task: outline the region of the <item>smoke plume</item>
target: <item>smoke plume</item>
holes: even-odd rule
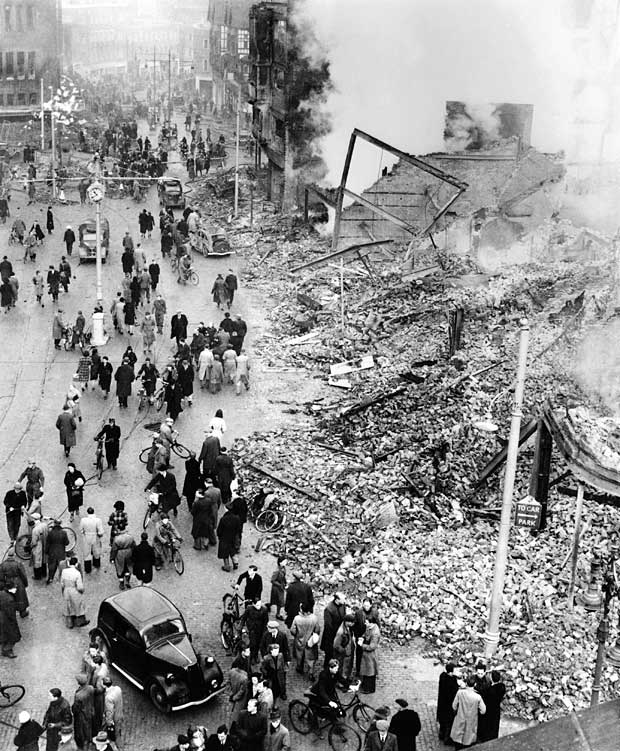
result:
[[[569,150],[576,139],[573,132],[575,82],[585,77],[582,60],[575,53],[573,42],[575,19],[565,12],[569,4],[558,0],[521,0],[517,3],[509,0],[390,0],[299,0],[294,12],[298,25],[312,27],[314,36],[306,41],[305,54],[317,63],[328,59],[333,88],[319,107],[332,123],[331,131],[320,139],[320,148],[328,168],[326,183],[338,184],[351,131],[355,126],[416,155],[443,149],[443,121],[446,100],[473,102],[518,102],[534,104],[532,145],[544,151]],[[350,187],[359,191],[375,180],[382,166],[390,166],[394,158],[358,143],[350,175]]]

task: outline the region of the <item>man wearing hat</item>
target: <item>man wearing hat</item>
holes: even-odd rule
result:
[[[62,726],[72,726],[72,715],[69,703],[63,696],[60,688],[52,688],[49,693],[50,701],[47,710],[43,719],[43,723],[46,729],[46,751],[57,751],[59,746],[60,738],[60,730]]]
[[[184,734],[179,734],[177,737],[177,743],[173,746],[165,750],[167,751],[189,751],[190,747],[190,740],[188,736]],[[229,751],[229,749],[225,750]]]
[[[264,751],[290,751],[290,735],[288,730],[281,722],[281,713],[279,709],[275,708],[271,711],[269,718],[269,724],[267,734],[264,743]]]
[[[277,643],[280,652],[288,669],[290,662],[290,651],[287,637],[284,632],[280,631],[278,621],[271,618],[268,622],[266,631],[261,640],[260,649],[261,654],[264,658],[270,654],[270,646]]]
[[[377,730],[368,733],[365,746],[365,751],[398,751],[397,737],[388,731],[389,725],[388,720],[384,719],[380,719],[376,721]]]
[[[73,729],[71,725],[63,725],[60,729],[60,741],[58,747],[58,751],[78,751],[76,743],[73,737]]]
[[[314,607],[314,597],[310,585],[303,581],[303,575],[301,571],[297,570],[292,572],[293,580],[288,585],[285,600],[285,606],[286,616],[285,623],[290,630],[294,618],[300,613],[300,605],[303,603],[307,612],[312,612]]]
[[[177,347],[179,344],[181,339],[187,339],[187,332],[188,320],[186,314],[185,316],[180,308],[175,315],[171,319],[171,330],[170,339],[176,339]]]
[[[69,544],[69,540],[67,534],[63,529],[59,520],[55,519],[52,524],[52,526],[47,535],[46,546],[48,575],[46,583],[51,584],[58,568],[59,563],[65,560],[66,556],[66,549]]]
[[[26,479],[26,494],[30,503],[36,495],[41,492],[44,486],[45,480],[43,472],[37,465],[35,459],[31,457],[28,460],[27,466],[17,479],[21,483],[25,477]]]
[[[39,512],[30,513],[30,515],[34,523],[31,534],[31,544],[33,568],[33,579],[39,580],[47,576],[46,556],[47,538],[49,528],[47,522],[43,521]]]
[[[91,573],[92,567],[100,568],[101,562],[102,539],[104,535],[102,520],[95,515],[94,508],[88,506],[87,515],[80,520],[80,532],[82,537],[83,549],[84,570],[87,574]]]
[[[236,731],[239,741],[239,747],[240,751],[263,751],[263,745],[268,731],[266,718],[263,714],[258,712],[258,704],[256,698],[249,698],[247,705],[247,709],[241,711],[238,719]]]
[[[198,461],[202,463],[202,473],[205,478],[208,477],[215,481],[216,473],[216,460],[220,453],[220,441],[218,437],[212,434],[210,430],[205,430],[206,437],[203,442],[199,456]]]
[[[109,739],[107,731],[101,731],[92,739],[95,746],[96,751],[115,751],[115,750]]]
[[[12,545],[7,552],[4,560],[0,565],[0,583],[4,585],[6,589],[15,588],[15,606],[23,619],[28,616],[29,601],[26,589],[28,585],[27,575],[23,564],[17,560],[14,547]]]
[[[119,745],[121,736],[123,719],[123,699],[121,687],[112,684],[112,679],[106,676],[103,680],[103,684],[105,688],[104,703],[104,720],[109,739]]]
[[[396,709],[389,726],[389,733],[396,735],[398,751],[416,751],[416,738],[420,732],[421,728],[421,723],[418,713],[414,710],[409,708],[408,701],[402,698],[395,699]]]
[[[28,501],[27,496],[22,487],[20,482],[15,482],[13,488],[7,492],[4,498],[4,503],[6,515],[7,530],[10,540],[14,541],[18,536],[23,510],[27,507]]]
[[[44,731],[44,728],[37,722],[31,718],[30,714],[26,711],[21,711],[18,716],[20,726],[18,731],[13,740],[14,745],[17,747],[17,751],[38,751],[39,747],[38,739]]]

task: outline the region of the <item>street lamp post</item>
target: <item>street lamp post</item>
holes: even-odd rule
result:
[[[520,322],[520,339],[517,374],[510,432],[507,453],[503,492],[502,507],[495,562],[493,583],[486,631],[484,635],[485,655],[489,659],[493,654],[499,641],[499,623],[502,607],[504,583],[508,552],[509,537],[512,521],[513,492],[516,473],[523,399],[525,384],[528,345],[529,341],[529,324],[526,318]]]
[[[92,336],[91,341],[94,346],[102,346],[106,343],[107,339],[104,332],[104,315],[102,309],[103,298],[102,287],[102,264],[101,241],[101,222],[100,205],[104,195],[104,187],[100,182],[96,181],[88,187],[88,198],[96,205],[96,287],[97,309],[93,314],[92,319]]]

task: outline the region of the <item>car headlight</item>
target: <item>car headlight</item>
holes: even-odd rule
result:
[[[214,658],[213,656],[209,656],[205,658],[205,664],[209,664],[210,665],[214,663]]]
[[[216,688],[219,686],[219,682],[217,679],[213,679],[211,682],[211,684],[212,688]]]
[[[175,678],[174,674],[172,673],[168,673],[165,677],[165,681],[167,685],[171,685],[174,682]]]

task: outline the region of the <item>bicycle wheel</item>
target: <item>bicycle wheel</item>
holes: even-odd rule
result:
[[[22,699],[25,694],[25,688],[17,684],[9,685],[0,686],[0,708],[7,708],[12,706]]]
[[[375,713],[375,709],[369,705],[362,703],[358,703],[353,710],[353,719],[363,733],[367,733]]]
[[[190,451],[186,447],[179,443],[174,443],[172,446],[172,451],[183,460],[189,459],[190,455]]]
[[[171,256],[170,261],[171,269],[172,271],[176,271],[178,267],[178,261],[176,257],[177,256]]]
[[[338,720],[330,726],[328,734],[328,741],[333,751],[359,751],[361,747],[361,737],[357,730],[343,721]]]
[[[306,735],[311,732],[314,721],[313,712],[307,704],[300,700],[294,700],[289,703],[289,716],[292,725],[295,730],[302,735]]]
[[[227,651],[232,651],[234,640],[234,630],[231,619],[223,616],[220,625],[220,638],[222,644]]]
[[[188,276],[188,280],[193,286],[197,286],[199,283],[199,277],[197,273],[192,271]]]
[[[61,528],[67,535],[68,539],[68,543],[65,547],[66,552],[70,553],[74,550],[77,543],[77,536],[75,532],[72,527],[63,525]]]
[[[148,456],[151,449],[151,447],[147,447],[141,451],[140,456],[139,454],[139,459],[141,463],[146,464],[148,460]]]
[[[180,576],[184,573],[184,561],[180,550],[175,548],[172,552],[172,561],[175,569]]]
[[[262,533],[269,532],[277,521],[277,512],[267,509],[261,512],[256,518],[254,523],[257,530]]]
[[[156,405],[156,410],[159,411],[162,409],[165,399],[165,390],[162,388],[158,394],[156,398],[155,407]]]
[[[16,540],[15,545],[15,550],[16,554],[20,559],[25,560],[29,560],[32,555],[32,549],[31,534],[24,534],[19,536]]]

